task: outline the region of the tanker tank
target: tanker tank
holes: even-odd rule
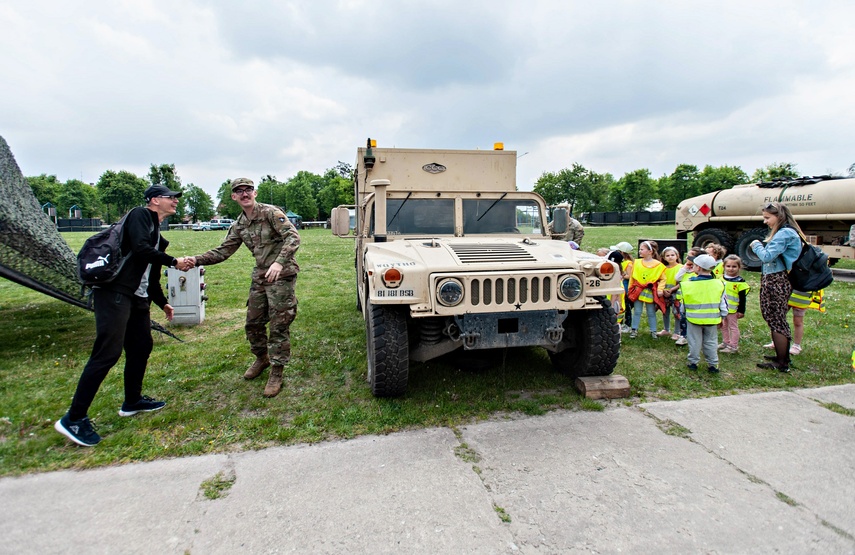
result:
[[[769,233],[762,220],[762,208],[772,202],[782,202],[788,206],[808,239],[819,246],[827,253],[832,264],[841,258],[855,258],[855,246],[851,245],[849,237],[855,222],[855,179],[829,176],[819,176],[794,179],[778,179],[771,182],[738,185],[731,188],[686,199],[679,204],[676,211],[676,229],[678,238],[685,239],[693,232],[693,245],[703,247],[710,243],[718,243],[741,257],[745,266],[750,269],[760,269],[760,261],[748,246],[756,239],[763,240]]]

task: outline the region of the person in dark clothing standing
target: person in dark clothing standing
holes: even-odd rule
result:
[[[88,416],[88,410],[101,384],[124,350],[126,357],[124,369],[124,401],[119,411],[120,417],[162,409],[165,403],[142,394],[142,383],[153,344],[150,326],[150,305],[152,301],[163,310],[168,321],[173,319],[173,308],[168,304],[159,281],[162,266],[188,269],[192,266],[183,258],[176,259],[165,253],[168,243],[159,233],[160,222],[175,212],[180,193],[159,185],[147,188],[145,194],[146,206],[132,209],[126,218],[122,248],[132,254],[118,275],[111,283],[92,289],[96,327],[96,337],[90,358],[84,368],[69,410],[54,426],[56,430],[78,445],[93,446],[101,441]]]

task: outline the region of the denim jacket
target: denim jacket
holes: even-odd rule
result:
[[[762,275],[780,272],[785,270],[789,271],[801,252],[801,239],[798,234],[793,228],[786,226],[779,229],[772,238],[765,246],[758,242],[752,244],[751,248],[762,262]]]

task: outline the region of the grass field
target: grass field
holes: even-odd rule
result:
[[[332,237],[327,229],[303,230],[303,245],[299,251],[298,316],[292,328],[293,360],[287,368],[284,391],[273,400],[261,397],[266,377],[247,383],[241,376],[252,359],[242,330],[252,258],[245,248],[225,263],[207,268],[208,295],[207,318],[201,326],[172,328],[184,343],[157,334],[143,392],[169,402],[163,411],[131,418],[116,415],[122,400],[121,361],[106,379],[89,413],[104,441],[94,449],[76,448],[53,430],[53,423],[67,408],[94,338],[93,314],[1,279],[0,285],[0,476],[68,468],[83,468],[169,457],[262,448],[267,446],[343,438],[429,426],[455,426],[483,419],[541,414],[554,409],[601,410],[610,404],[629,405],[659,399],[678,399],[855,382],[849,360],[855,338],[850,327],[855,319],[855,284],[835,283],[827,290],[828,312],[808,312],[803,354],[795,358],[791,375],[755,369],[769,335],[758,309],[759,274],[745,273],[751,287],[747,316],[741,323],[740,354],[721,356],[722,374],[692,373],[685,369],[686,349],[644,333],[636,340],[625,339],[616,373],[626,375],[632,387],[632,398],[604,403],[580,398],[569,379],[552,372],[545,350],[530,347],[482,354],[493,363],[487,370],[471,370],[455,355],[411,367],[408,396],[392,400],[372,398],[366,382],[365,338],[361,314],[355,310],[353,240]],[[674,238],[674,227],[588,227],[583,246],[590,250],[625,240],[635,244],[638,238]],[[223,232],[166,232],[172,255],[197,254],[220,243]],[[64,234],[75,253],[88,234]],[[165,324],[162,313],[154,307],[153,319]]]

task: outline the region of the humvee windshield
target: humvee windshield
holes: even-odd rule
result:
[[[463,235],[482,234],[504,234],[508,233],[543,234],[539,206],[535,200],[524,199],[480,198],[476,199],[463,199]],[[387,234],[392,235],[416,235],[429,236],[454,234],[454,200],[446,198],[405,198],[405,199],[387,199]]]

